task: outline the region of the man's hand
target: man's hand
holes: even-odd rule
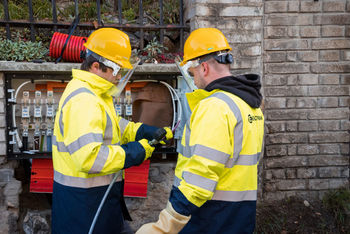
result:
[[[138,141],[142,146],[145,150],[145,157],[144,161],[145,160],[151,157],[153,152],[155,149],[155,147],[154,147],[149,144],[147,139],[142,139]]]
[[[164,127],[165,132],[166,130],[165,140],[169,140],[173,138],[173,134],[171,129],[168,127]],[[160,141],[159,143],[163,145],[167,144],[166,143],[165,141]]]

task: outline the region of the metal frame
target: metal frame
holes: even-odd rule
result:
[[[118,10],[119,24],[103,24],[101,20],[101,0],[96,0],[97,12],[97,22],[100,27],[112,27],[127,31],[140,31],[140,46],[142,50],[144,47],[144,31],[160,31],[160,42],[163,43],[164,31],[180,31],[180,47],[183,48],[184,42],[184,31],[189,31],[190,29],[188,25],[184,25],[183,14],[183,0],[179,0],[180,4],[179,14],[180,20],[179,24],[164,24],[163,4],[163,0],[159,0],[160,10],[159,8],[160,15],[159,24],[149,25],[143,25],[143,1],[139,0],[139,19],[137,24],[121,24],[122,20],[122,0],[114,0],[114,11]],[[70,22],[57,22],[57,15],[56,0],[51,0],[52,6],[52,22],[42,21],[35,21],[33,15],[32,0],[28,0],[29,19],[27,21],[11,20],[9,15],[8,6],[8,0],[3,0],[4,12],[4,19],[0,19],[0,26],[4,26],[6,29],[6,35],[7,39],[11,39],[10,27],[30,27],[31,36],[31,41],[35,41],[36,28],[52,28],[54,32],[62,28],[69,28],[71,24]],[[84,29],[95,29],[94,25],[87,23],[79,23],[77,26]],[[76,16],[79,14],[78,9],[78,1],[75,0],[75,12]]]

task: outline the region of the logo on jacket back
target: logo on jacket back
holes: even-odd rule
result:
[[[256,116],[248,114],[248,122],[251,123],[254,121],[261,120],[263,119],[262,116],[257,116],[259,115]]]

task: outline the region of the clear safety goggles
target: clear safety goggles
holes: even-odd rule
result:
[[[186,73],[193,79],[194,75],[193,74],[190,70],[190,68],[194,68],[200,65],[200,61],[198,58],[197,60],[193,60],[189,61],[184,65],[182,67],[183,71]]]
[[[86,52],[87,52],[87,56],[91,56],[90,55],[97,59],[97,60],[106,66],[112,69],[113,71],[113,76],[117,76],[118,74],[118,72],[121,76],[122,77],[126,75],[130,69],[122,68],[117,64],[95,53],[87,49]]]

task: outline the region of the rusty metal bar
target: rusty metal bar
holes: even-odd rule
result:
[[[113,0],[113,11],[116,12],[117,10],[118,5],[117,0]],[[119,0],[118,1],[119,3]]]
[[[160,15],[159,22],[159,23],[161,26],[164,25],[163,14],[163,0],[159,0]],[[159,40],[162,45],[164,41],[164,30],[162,29],[160,29],[160,40]]]
[[[180,0],[180,11],[179,15],[180,19],[180,45],[181,51],[183,50],[184,42],[184,31],[182,27],[184,26],[183,11],[183,0]]]
[[[143,5],[142,0],[139,0],[139,24],[141,27],[143,24]],[[140,49],[143,49],[144,47],[144,28],[142,27],[140,29]]]
[[[75,17],[78,17],[79,13],[78,2],[78,0],[75,0]]]
[[[101,23],[101,4],[100,0],[96,0],[97,8],[97,14],[98,24],[100,27]]]
[[[3,0],[4,12],[5,21],[8,22],[10,21],[9,13],[8,8],[8,4],[7,0]],[[7,39],[11,40],[9,39],[11,39],[10,27],[9,23],[7,23],[5,24],[6,28],[6,35]]]
[[[33,22],[34,22],[33,11],[32,4],[32,0],[28,0],[29,17],[30,25],[30,33],[31,41],[34,42],[35,42],[35,30]]]
[[[56,0],[51,0],[52,7],[52,11],[53,23],[57,23],[57,13],[56,4]],[[53,31],[57,31],[57,25],[54,25],[53,29],[55,30]]]
[[[113,24],[105,24],[104,27],[109,27],[121,29],[126,30],[124,29],[129,29],[129,31],[138,31],[142,29],[149,31],[158,31],[162,29],[169,31],[174,31],[182,29],[188,31],[190,27],[186,26],[181,26],[177,24],[162,25],[147,25],[129,24],[125,25]],[[52,22],[40,21],[31,22],[25,21],[12,21],[0,20],[0,26],[5,26],[3,25],[9,24],[14,27],[22,27],[31,25],[31,24],[37,27],[50,28],[54,27],[55,26],[65,28],[69,28],[71,24],[71,23],[66,22],[50,23]],[[94,25],[90,23],[79,23],[77,26],[87,29],[94,29]]]
[[[122,0],[118,0],[118,13],[119,23],[121,26],[122,22]]]

